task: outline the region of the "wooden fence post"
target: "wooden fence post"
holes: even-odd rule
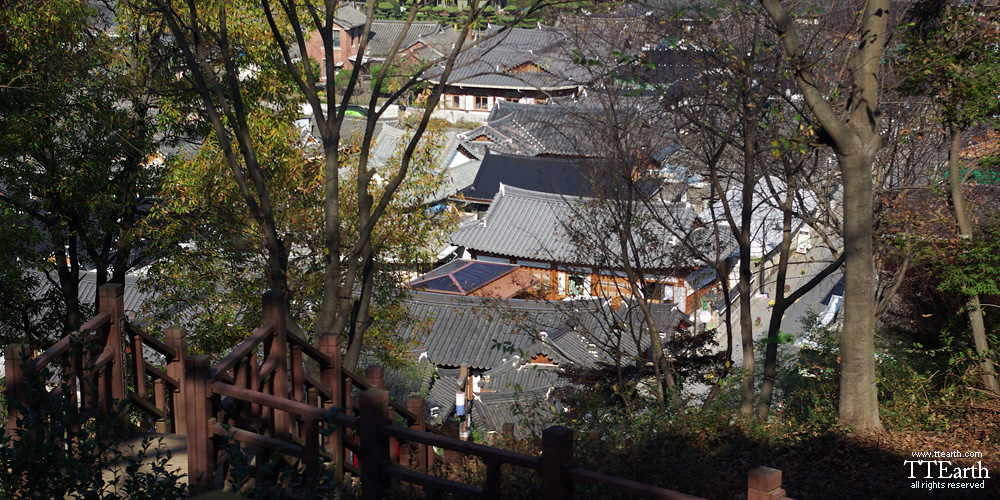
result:
[[[784,500],[788,498],[785,495],[786,491],[781,488],[782,478],[782,473],[780,470],[761,466],[751,470],[748,474],[748,500]]]
[[[115,403],[125,400],[123,375],[122,336],[121,326],[124,315],[124,284],[110,284],[101,285],[99,292],[99,311],[111,313],[108,326],[104,330],[104,347],[111,350],[112,358],[110,369],[110,399]],[[135,356],[141,356],[141,353],[136,353]]]
[[[515,439],[515,428],[513,423],[503,423],[501,432],[503,436],[508,442],[507,444]]]
[[[386,391],[378,389],[369,389],[361,393],[359,397],[360,414],[359,419],[359,427],[361,442],[360,464],[361,468],[362,500],[381,500],[383,493],[383,482],[382,467],[389,462],[389,445],[387,436],[381,431],[382,426],[390,423],[386,417],[389,404],[389,397]]]
[[[310,417],[303,417],[302,433],[302,437],[304,444],[303,450],[304,454],[303,460],[305,467],[305,484],[312,484],[319,471],[319,442],[320,438],[318,421]],[[313,406],[319,406],[317,392],[315,388],[310,388],[306,395],[307,403]]]
[[[271,291],[264,294],[262,298],[263,306],[263,324],[274,324],[271,348],[269,355],[277,361],[273,378],[273,395],[281,398],[290,399],[287,368],[288,364],[288,349],[286,325],[286,315],[287,299],[284,293],[277,291]],[[291,427],[291,419],[287,412],[279,410],[273,410],[274,416],[275,436],[282,440],[290,437]]]
[[[319,341],[319,349],[329,359],[329,365],[321,368],[321,383],[330,391],[332,398],[330,404],[339,410],[344,407],[344,390],[342,364],[340,344],[340,334],[327,332],[321,335]],[[345,455],[343,444],[344,433],[341,426],[337,426],[326,439],[325,446],[328,452],[333,455],[334,467],[338,481],[342,480]]]
[[[184,383],[184,361],[187,356],[186,339],[186,329],[182,326],[175,325],[166,329],[164,333],[165,344],[174,349],[176,357],[167,361],[166,374],[178,382],[178,387],[171,390],[171,400],[173,408],[172,415],[173,432],[183,435],[186,431],[186,425],[183,393]]]
[[[366,382],[373,388],[385,390],[385,371],[383,365],[371,365],[366,368],[365,373]]]
[[[548,500],[567,500],[572,498],[573,494],[572,481],[567,469],[572,465],[573,455],[573,430],[562,426],[553,426],[543,430],[542,441],[541,470],[542,478],[542,497]]]
[[[455,439],[459,439],[459,422],[453,419],[448,419],[442,424],[442,429],[445,436]],[[456,467],[461,465],[462,459],[463,458],[460,452],[446,448],[444,451],[444,459],[445,463]]]
[[[186,400],[186,426],[189,485],[211,488],[213,484],[214,458],[213,434],[208,421],[212,419],[211,358],[207,355],[195,355],[185,359],[185,385],[184,396]]]
[[[12,403],[17,402],[27,406],[26,383],[24,376],[24,361],[23,356],[26,346],[18,344],[12,344],[5,347],[5,378],[4,393],[7,403],[7,411],[8,415],[7,432],[11,438],[16,438],[16,432],[18,428],[17,422],[22,416],[17,406]]]
[[[412,396],[407,399],[406,406],[407,410],[415,415],[416,419],[410,426],[411,429],[422,431],[426,431],[426,425],[425,421],[426,415],[426,403],[425,398],[418,396]],[[426,472],[431,459],[428,454],[428,446],[421,443],[414,443],[416,456],[416,466],[418,471],[422,472]]]

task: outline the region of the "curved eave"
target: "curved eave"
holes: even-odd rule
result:
[[[545,91],[547,92],[563,90],[573,90],[580,86],[575,84],[562,86],[541,87],[533,86],[492,85],[468,83],[454,82],[452,83],[446,83],[446,86],[462,88],[475,88],[496,89],[511,90],[534,91]],[[428,79],[427,82],[435,85],[440,83],[438,80]]]

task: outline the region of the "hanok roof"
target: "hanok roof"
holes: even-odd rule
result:
[[[339,7],[335,13],[335,17],[333,22],[342,28],[347,30],[361,26],[365,24],[367,18],[364,13],[348,5],[344,5]]]
[[[471,250],[521,259],[538,260],[569,264],[596,265],[602,267],[616,267],[613,262],[598,262],[588,249],[582,249],[567,227],[577,225],[588,206],[598,200],[586,198],[564,196],[521,189],[511,186],[505,186],[497,194],[487,212],[481,219],[470,221],[460,225],[451,237],[452,244]],[[681,231],[694,224],[694,212],[685,204],[657,204],[659,219],[676,223]],[[647,264],[659,269],[671,268],[677,265],[672,261],[673,245],[671,236],[666,229],[661,227],[664,234],[658,240],[661,244],[657,252],[647,252],[651,261]],[[609,246],[614,247],[614,242],[608,242]]]
[[[386,59],[392,46],[406,27],[406,22],[397,20],[373,20],[370,38],[368,42],[368,57],[372,60],[381,61]],[[399,47],[400,52],[407,50],[420,41],[422,37],[438,34],[442,29],[438,22],[418,22],[411,24],[405,33]]]
[[[444,170],[444,179],[439,188],[427,201],[432,202],[443,200],[461,191],[466,189],[472,185],[477,175],[481,165],[481,160],[471,160]]]
[[[481,44],[464,51],[459,57],[448,81],[452,86],[520,90],[545,90],[550,91],[576,88],[587,83],[589,74],[579,65],[573,63],[570,44],[564,31],[551,28],[530,29],[491,27],[485,33],[486,38]],[[438,83],[438,77],[432,71],[428,81]]]
[[[429,360],[436,365],[455,367],[465,364],[474,369],[488,369],[498,365],[513,355],[511,349],[516,350],[533,344],[539,331],[555,329],[567,323],[571,316],[570,312],[545,301],[513,300],[503,301],[501,307],[485,307],[491,302],[482,298],[438,294],[429,292],[415,292],[407,302],[410,317],[416,320],[399,332],[404,338],[415,337],[423,342],[422,348],[426,350]]]
[[[437,366],[454,367],[466,365],[473,369],[488,370],[515,359],[543,354],[556,363],[593,367],[600,361],[608,361],[607,353],[620,349],[632,355],[638,354],[634,344],[616,347],[617,337],[610,332],[622,328],[637,331],[644,327],[637,308],[626,305],[615,310],[607,300],[592,299],[569,302],[556,302],[510,299],[497,302],[478,298],[415,291],[406,303],[409,316],[414,319],[399,334],[405,338],[415,338],[420,341],[429,361]],[[672,303],[650,304],[659,331],[667,339],[685,319]]]
[[[534,285],[538,280],[515,265],[511,265],[459,259],[450,262],[411,282],[406,286],[416,289],[447,294],[499,298],[509,298]]]
[[[573,326],[563,326],[538,335],[533,343],[504,359],[497,365],[483,372],[479,384],[482,390],[470,410],[473,420],[481,429],[499,431],[505,423],[514,423],[516,435],[524,437],[534,424],[542,424],[552,417],[551,408],[560,409],[559,401],[552,399],[552,389],[568,386],[569,381],[561,376],[562,368],[570,365],[591,368],[597,367],[600,362],[609,362],[611,353],[619,349],[630,359],[634,359],[638,353],[634,342],[628,339],[615,346],[617,336],[610,334],[609,324],[602,328],[596,321],[585,321]],[[439,378],[433,382],[428,398],[428,407],[433,408],[431,421],[442,422],[454,411],[455,396],[460,369],[438,369]],[[615,311],[598,300],[575,304],[597,309],[593,311],[572,310],[585,320],[592,313],[603,317],[601,322],[612,323],[626,330],[630,324],[643,328],[633,316],[640,316],[638,309],[627,304]],[[684,316],[671,304],[651,304],[662,338],[666,341],[684,320]],[[529,360],[542,353],[556,364],[552,365],[533,364]],[[644,350],[650,345],[647,335],[639,347]],[[566,304],[561,304],[560,309],[565,310]]]
[[[421,37],[419,41],[423,43],[425,47],[417,49],[417,53],[424,59],[428,60],[447,55],[453,49],[455,44],[461,36],[461,32],[452,26],[448,26],[436,33]]]
[[[601,148],[593,141],[592,128],[596,118],[591,110],[571,110],[560,106],[516,103],[501,100],[493,109],[485,125],[459,135],[464,150],[483,158],[487,147],[491,152],[530,156],[543,155],[585,157],[597,157],[602,155]]]
[[[486,153],[472,185],[458,193],[457,198],[485,202],[494,198],[500,190],[501,185],[533,190],[540,192],[574,196],[590,195],[594,192],[590,172],[596,169],[595,162],[600,161],[577,158],[566,159]]]

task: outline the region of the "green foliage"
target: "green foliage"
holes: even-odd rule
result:
[[[992,297],[1000,297],[1000,220],[983,226],[971,240],[955,240],[949,250],[938,263],[937,268],[940,278],[939,290],[954,293],[968,298],[973,296]]]
[[[998,113],[998,103],[995,94],[1000,85],[1000,58],[995,48],[1000,38],[995,10],[989,10],[985,13],[967,2],[932,0],[921,0],[914,5],[906,22],[898,27],[903,37],[903,48],[896,54],[898,67],[904,78],[904,92],[932,97],[941,105],[946,123],[957,123],[963,128]]]
[[[161,204],[156,207],[143,229],[156,244],[150,251],[158,258],[149,268],[149,278],[140,286],[156,292],[156,298],[145,306],[148,313],[158,319],[158,326],[180,323],[188,326],[188,344],[193,351],[221,355],[246,337],[260,322],[259,293],[269,287],[266,272],[267,250],[258,235],[258,231],[215,141],[207,141],[192,159],[172,161]],[[287,270],[292,315],[305,332],[312,332],[317,297],[322,294],[325,257],[322,240],[324,180],[320,163],[307,158],[296,139],[300,133],[293,125],[291,111],[280,113],[261,110],[252,116],[251,126],[258,156],[266,169],[273,199],[279,208],[275,216],[279,232],[293,250]],[[436,166],[442,138],[436,131],[426,134],[411,164],[409,176],[375,230],[375,247],[386,265],[378,265],[373,310],[375,319],[366,335],[366,346],[388,365],[400,365],[406,350],[395,333],[396,326],[408,320],[401,306],[403,295],[400,286],[407,278],[388,263],[405,267],[424,264],[455,222],[454,213],[432,214],[417,204],[435,193],[443,179]],[[345,252],[357,240],[357,191],[352,184],[359,163],[357,138],[341,155],[341,228]],[[393,157],[375,170],[386,179],[397,166],[403,150],[399,147]],[[378,197],[384,184],[377,184],[372,195]]]
[[[125,6],[99,11],[86,2],[60,0],[41,3],[21,1],[7,2],[0,12],[0,125],[0,221],[15,230],[0,247],[5,286],[23,300],[34,281],[25,277],[25,270],[57,271],[61,297],[51,296],[42,303],[15,302],[21,310],[42,317],[45,324],[63,323],[42,335],[28,327],[21,339],[42,345],[55,332],[69,332],[86,313],[86,306],[77,303],[78,270],[96,268],[99,284],[111,277],[123,280],[125,272],[136,264],[140,244],[133,227],[144,215],[150,198],[157,192],[161,171],[154,161],[158,129],[153,96],[175,78],[167,68],[168,47],[156,42],[161,30],[154,24],[144,24]],[[19,327],[5,317],[3,329]]]
[[[94,418],[86,418],[67,398],[51,398],[46,388],[52,372],[45,370],[28,374],[26,383],[31,404],[26,407],[11,401],[21,412],[16,439],[11,439],[4,428],[0,442],[0,496],[10,498],[62,498],[101,499],[121,497],[142,500],[187,498],[186,480],[180,472],[167,466],[171,457],[169,451],[162,451],[155,440],[144,439],[138,449],[129,454],[116,446],[121,438],[120,413]]]
[[[259,500],[281,498],[288,496],[310,500],[349,499],[356,497],[356,492],[349,486],[337,480],[335,469],[323,469],[317,477],[306,477],[302,463],[289,462],[281,452],[264,455],[238,443],[233,437],[228,437],[226,450],[219,465],[227,472],[225,490],[237,492],[244,498]],[[324,430],[332,429],[332,423],[328,421]]]

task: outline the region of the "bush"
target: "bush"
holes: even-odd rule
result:
[[[0,498],[66,498],[95,499],[126,497],[134,499],[171,499],[187,497],[186,481],[180,472],[168,469],[169,451],[161,451],[154,440],[144,439],[137,453],[127,454],[117,446],[123,433],[121,411],[98,418],[85,418],[67,398],[51,398],[46,386],[52,372],[42,369],[42,373],[25,374],[30,404],[29,408],[9,400],[21,413],[15,439],[11,439],[5,429],[0,442]],[[147,459],[152,451],[156,451],[151,463]],[[64,390],[73,390],[63,383]]]

